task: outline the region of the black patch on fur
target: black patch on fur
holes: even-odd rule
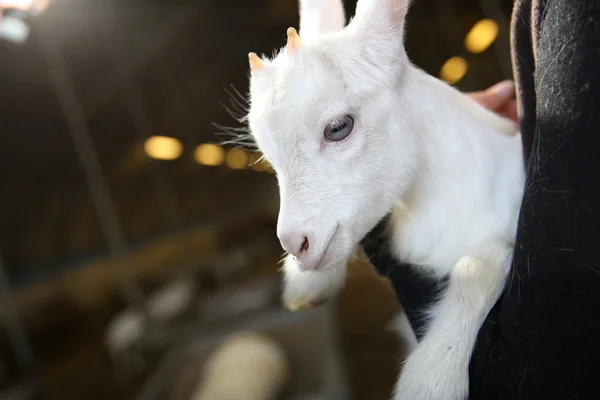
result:
[[[438,300],[439,292],[445,288],[447,280],[439,280],[429,276],[409,264],[403,263],[394,258],[389,249],[389,237],[386,231],[389,214],[372,230],[366,236],[360,243],[367,257],[378,273],[390,279],[399,302],[403,307],[419,341],[423,336],[427,321],[425,312]]]

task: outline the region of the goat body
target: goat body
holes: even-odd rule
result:
[[[433,309],[427,311],[430,320],[422,340],[410,351],[395,389],[395,399],[460,400],[469,396],[468,365],[480,326],[502,291],[510,266],[525,178],[520,136],[512,123],[492,113],[453,88],[410,64],[403,45],[404,23],[410,0],[358,0],[355,16],[346,27],[341,0],[300,0],[300,35],[290,28],[287,46],[271,60],[250,53],[251,68],[249,125],[254,140],[277,174],[281,199],[277,233],[286,252],[284,302],[291,309],[307,308],[333,297],[344,285],[347,262],[358,242],[385,216],[391,212],[388,234],[394,257],[438,278],[449,277],[448,286]]]

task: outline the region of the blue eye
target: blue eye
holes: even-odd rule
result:
[[[341,117],[335,119],[329,123],[326,127],[324,131],[324,135],[327,140],[332,141],[340,141],[344,139],[353,131],[354,121],[352,117],[348,115]]]

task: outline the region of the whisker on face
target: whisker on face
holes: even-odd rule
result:
[[[264,154],[262,155],[252,163],[249,165],[251,166],[255,165],[263,161],[265,157]]]
[[[246,120],[248,111],[247,106],[238,103],[235,99],[231,98],[230,100],[229,98],[229,108],[228,106],[224,106],[228,112],[235,115],[236,116],[235,118],[238,122],[242,123]]]
[[[211,123],[214,127],[220,130],[220,132],[215,133],[215,136],[227,138],[227,139],[220,142],[221,145],[231,145],[242,148],[246,150],[254,152],[258,150],[254,139],[249,132],[249,128],[245,127],[230,127],[221,125],[216,123]]]
[[[249,129],[250,128],[244,127],[232,127],[221,125],[217,123],[212,123],[212,125],[218,129],[222,130],[226,132],[238,135],[242,134],[246,134],[250,136]]]
[[[220,103],[220,104],[229,116],[236,120],[236,122],[241,123],[245,123],[247,119],[247,113],[245,110],[241,109],[236,105],[232,104],[233,108],[226,105],[221,102]]]
[[[214,135],[225,139],[218,144],[231,146],[253,152],[257,152],[257,147],[254,139],[250,133],[250,129],[247,125],[247,120],[249,109],[249,100],[244,97],[231,83],[228,88],[223,88],[229,97],[227,105],[220,101],[220,104],[229,116],[239,123],[244,125],[238,127],[221,125],[216,122],[211,124],[220,131]]]
[[[285,267],[282,265],[285,261],[287,257],[289,254],[288,252],[284,252],[280,259],[277,263],[277,265],[281,265],[278,269],[279,272],[283,272]]]
[[[231,84],[230,85],[231,89],[223,88],[229,97],[229,106],[225,106],[222,102],[221,105],[226,111],[229,115],[233,117],[236,121],[240,123],[244,123],[247,121],[247,117],[250,107],[249,99],[243,97],[239,91]]]
[[[223,89],[230,97],[230,102],[236,105],[239,109],[244,110],[248,113],[250,106],[249,97],[245,97],[230,83],[230,89]]]
[[[255,147],[254,148],[252,143],[248,143],[240,141],[232,140],[227,140],[229,141],[224,141],[220,142],[221,145],[243,150],[249,152],[256,152],[256,148]]]
[[[290,254],[286,252],[284,252],[284,253],[281,257],[281,259],[276,263],[279,264],[280,264],[284,262],[286,257]]]

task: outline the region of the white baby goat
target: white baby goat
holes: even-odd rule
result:
[[[423,273],[440,277],[449,276],[448,288],[430,313],[430,321],[423,339],[409,355],[396,386],[395,399],[460,400],[469,396],[468,364],[480,326],[503,289],[511,262],[525,175],[520,136],[512,122],[502,119],[446,84],[411,65],[403,45],[405,19],[410,0],[358,0],[355,16],[346,27],[341,0],[300,0],[300,35],[290,27],[287,44],[272,60],[249,53],[251,71],[249,125],[256,144],[277,173],[281,199],[277,233],[283,247],[289,254],[284,265],[285,280],[284,301],[292,310],[315,305],[335,295],[344,285],[347,262],[357,244],[384,216],[391,212],[390,235],[395,258],[420,267]]]

